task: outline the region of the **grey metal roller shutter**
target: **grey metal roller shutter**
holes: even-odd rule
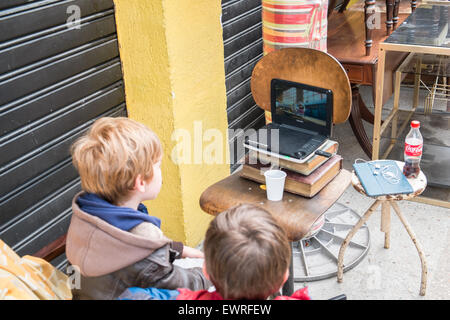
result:
[[[225,67],[227,98],[227,106],[228,126],[231,131],[229,138],[230,152],[232,159],[231,171],[234,171],[238,166],[237,161],[243,157],[243,151],[241,147],[243,135],[235,130],[240,129],[247,130],[251,128],[259,128],[265,124],[264,112],[256,105],[252,97],[250,89],[250,77],[255,64],[263,55],[262,27],[261,12],[262,8],[261,4],[261,0],[222,0],[222,19],[225,61]]]
[[[40,1],[12,0],[1,0],[0,5],[0,238],[13,248],[19,255],[34,253],[66,232],[70,221],[72,196],[80,190],[79,178],[71,163],[69,147],[97,118],[104,116],[126,116],[124,92],[114,16],[113,0],[44,0]],[[67,21],[74,12],[68,6],[76,6],[81,18],[79,28],[69,28]]]

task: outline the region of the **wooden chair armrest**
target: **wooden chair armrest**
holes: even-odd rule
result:
[[[34,254],[32,255],[41,258],[49,262],[65,252],[66,239],[67,235],[68,234],[63,235],[44,247]]]

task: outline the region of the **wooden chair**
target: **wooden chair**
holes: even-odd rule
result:
[[[350,173],[343,168],[340,173],[318,193],[312,198],[307,198],[286,192],[282,201],[267,201],[266,193],[258,183],[240,177],[238,172],[217,182],[206,189],[202,194],[199,201],[201,209],[210,215],[216,215],[234,206],[244,203],[250,203],[262,207],[272,214],[277,222],[286,232],[289,241],[297,241],[303,238],[314,224],[339,198],[350,183]],[[263,57],[255,66],[251,78],[251,91],[256,104],[264,110],[270,111],[270,81],[275,78],[301,83],[333,90],[333,124],[345,122],[349,118],[352,98],[349,79],[343,67],[334,57],[322,51],[306,48],[285,48],[271,52]],[[292,256],[290,277],[283,287],[283,294],[288,295],[292,294],[294,286]]]
[[[264,56],[254,67],[251,78],[251,91],[255,101],[258,106],[266,111],[271,111],[270,84],[272,79],[275,78],[306,84],[332,90],[333,94],[333,124],[337,124],[345,122],[350,115],[352,99],[352,93],[348,76],[345,70],[339,62],[332,56],[322,51],[306,48],[286,48],[274,51]]]

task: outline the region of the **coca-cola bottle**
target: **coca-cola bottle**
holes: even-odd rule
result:
[[[420,126],[420,122],[414,119],[411,123],[411,128],[408,134],[405,139],[405,143],[404,156],[405,164],[403,170],[403,174],[408,178],[416,178],[420,171],[420,162],[422,154],[423,146],[423,138],[419,130]]]

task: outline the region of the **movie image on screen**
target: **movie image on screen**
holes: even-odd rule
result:
[[[325,93],[321,93],[295,87],[285,86],[278,84],[275,89],[276,105],[276,115],[288,117],[298,122],[308,123],[312,123],[317,125],[326,126],[327,114],[327,96]]]

